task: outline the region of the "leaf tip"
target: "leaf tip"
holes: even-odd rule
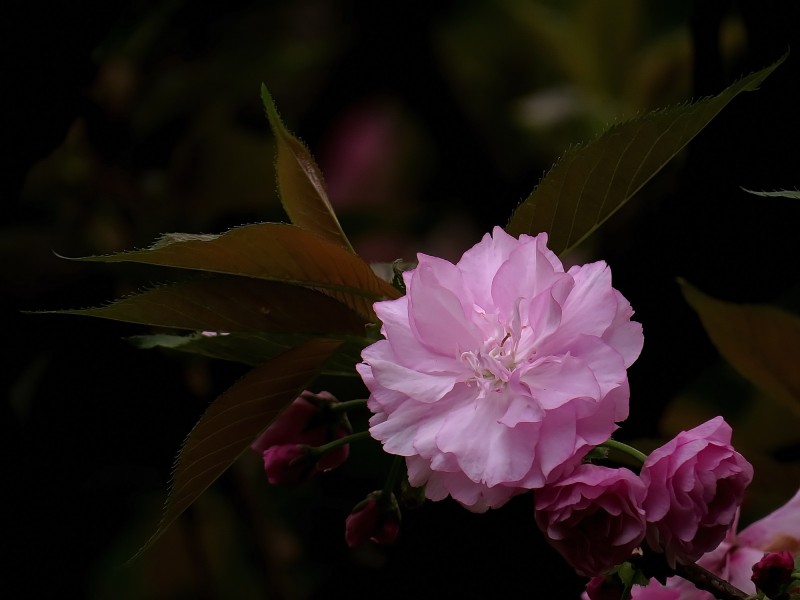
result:
[[[52,254],[56,257],[60,259],[76,262],[77,262],[81,261],[86,259],[85,258],[79,257],[71,257],[64,255],[60,253],[55,250],[51,249]]]
[[[263,82],[261,85],[261,97],[266,113],[268,120],[276,135],[280,134],[282,127],[282,122],[278,113],[274,100],[267,87]]]

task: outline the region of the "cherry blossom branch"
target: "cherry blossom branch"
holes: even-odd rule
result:
[[[404,463],[403,457],[399,456],[394,456],[392,464],[384,486],[378,499],[379,505],[384,505],[388,503],[397,484],[403,472],[402,467]]]
[[[719,600],[746,600],[749,596],[745,593],[728,582],[715,575],[697,564],[678,564],[675,570],[676,574],[694,584],[697,588],[710,593]]]
[[[370,437],[369,431],[363,431],[342,437],[320,446],[310,448],[308,455],[317,458],[330,451],[349,443]]]

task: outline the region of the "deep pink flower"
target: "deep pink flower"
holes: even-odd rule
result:
[[[272,484],[295,484],[304,480],[316,471],[327,471],[337,467],[347,459],[349,452],[348,445],[344,445],[327,452],[315,461],[308,456],[311,447],[320,446],[349,434],[349,424],[344,416],[327,414],[324,410],[339,401],[328,392],[313,393],[306,391],[293,401],[250,447],[262,455],[268,480]]]
[[[737,535],[735,522],[725,540],[714,550],[698,560],[698,564],[712,572],[748,594],[756,594],[756,588],[751,579],[752,568],[763,556],[765,552],[789,551],[793,556],[800,556],[800,489],[790,501],[762,519],[751,524]],[[666,591],[674,592],[673,600],[715,600],[712,595],[697,589],[694,585],[680,577],[670,577],[665,587],[653,579],[646,587],[634,586],[632,600],[661,600],[669,597],[661,595]]]
[[[735,518],[744,496],[744,489],[752,482],[753,468],[731,445],[731,428],[721,417],[717,417],[693,429],[680,433],[673,439],[650,454],[642,467],[641,476],[648,489],[644,504],[648,522],[647,537],[648,545],[658,551],[663,551],[669,564],[694,562],[704,554],[714,549],[723,541]]]
[[[775,552],[766,554],[760,561],[753,566],[751,579],[759,590],[760,590],[769,597],[776,597],[783,592],[786,587],[792,580],[792,573],[794,570],[794,559],[791,553],[787,551]]]
[[[645,514],[641,506],[646,490],[640,478],[627,469],[616,469],[584,463],[566,478],[546,486],[535,493],[535,519],[548,541],[575,569],[578,574],[586,576],[604,575],[615,566],[627,560],[645,537]]]
[[[547,235],[512,237],[497,227],[455,264],[419,253],[419,267],[403,274],[408,294],[399,299],[374,304],[385,338],[364,349],[358,370],[370,391],[371,433],[389,453],[406,457],[410,484],[425,487],[428,499],[439,500],[449,495],[475,512],[502,505],[516,493],[540,487],[575,468],[590,449],[606,440],[628,414],[629,392],[626,369],[639,356],[643,341],[640,324],[629,321],[633,312],[628,302],[611,286],[611,270],[602,261],[565,270],[559,260],[546,246]]]
[[[392,494],[386,502],[382,502],[382,491],[370,493],[367,498],[356,506],[346,520],[345,525],[345,540],[349,547],[353,548],[362,546],[370,541],[380,544],[390,544],[394,542],[399,534],[400,524],[400,513],[396,500]]]

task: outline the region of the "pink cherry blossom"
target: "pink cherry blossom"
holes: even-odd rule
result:
[[[725,540],[713,551],[706,554],[697,561],[699,565],[726,580],[747,594],[756,594],[756,588],[751,579],[753,565],[760,561],[766,552],[775,552],[788,551],[795,557],[800,556],[800,489],[788,503],[760,520],[753,523],[736,535],[736,523],[731,527]],[[633,586],[632,600],[715,600],[711,594],[699,590],[691,583],[680,577],[669,577],[665,586],[652,579],[648,586]],[[665,596],[665,592],[671,592],[673,596]]]
[[[645,514],[641,506],[646,490],[641,480],[629,470],[604,467],[591,464],[578,466],[567,478],[546,486],[535,493],[535,519],[548,541],[575,569],[578,574],[588,576],[602,575],[629,558],[645,537]]]
[[[668,564],[695,562],[704,554],[714,549],[723,541],[735,518],[744,496],[744,489],[752,482],[753,468],[731,445],[731,428],[721,417],[717,417],[693,429],[680,433],[668,443],[652,452],[645,461],[640,474],[648,489],[644,504],[648,522],[647,537],[648,545],[658,551],[664,551]]]
[[[626,370],[638,356],[644,343],[640,324],[629,321],[633,311],[621,294],[611,287],[611,273],[604,261],[570,268],[566,273],[559,259],[546,247],[547,235],[512,237],[497,227],[463,255],[457,264],[420,253],[418,268],[403,274],[407,294],[399,299],[374,304],[385,338],[364,349],[358,370],[370,391],[370,433],[389,453],[406,457],[410,484],[425,487],[428,499],[439,500],[449,495],[474,512],[500,506],[517,493],[544,485],[574,469],[589,450],[606,440],[628,414],[629,389]]]

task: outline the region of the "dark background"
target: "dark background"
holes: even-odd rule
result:
[[[266,489],[255,461],[246,461],[221,480],[159,546],[129,567],[122,565],[154,529],[175,451],[206,405],[244,372],[244,367],[136,350],[120,339],[143,328],[70,316],[23,314],[19,311],[94,306],[160,278],[157,272],[71,263],[55,257],[106,253],[146,245],[166,231],[217,232],[241,223],[283,219],[275,195],[272,140],[257,96],[260,82],[267,82],[286,121],[319,159],[346,230],[361,253],[372,260],[410,259],[419,249],[454,259],[494,225],[501,224],[567,144],[589,139],[615,118],[718,92],[738,77],[772,63],[791,47],[794,51],[758,92],[741,95],[691,144],[691,148],[575,256],[575,261],[602,256],[614,269],[615,285],[632,303],[648,339],[642,357],[631,370],[632,410],[621,437],[655,438],[695,415],[689,408],[664,425],[665,411],[682,391],[712,370],[710,396],[741,395],[744,384],[726,371],[674,282],[680,275],[715,297],[738,302],[778,302],[797,309],[798,201],[753,197],[740,190],[798,189],[798,4],[789,2],[609,2],[592,17],[587,2],[429,3],[307,0],[300,2],[148,2],[10,3],[2,20],[4,49],[2,297],[5,341],[2,416],[7,498],[3,531],[11,560],[4,581],[14,597],[169,598],[478,597],[576,597],[583,583],[545,544],[535,527],[528,495],[485,515],[473,515],[448,501],[405,512],[401,538],[395,548],[349,551],[343,543],[343,520],[357,501],[380,484],[380,464],[358,456],[349,467],[295,491]],[[772,451],[759,486],[778,490],[764,505],[783,499],[799,482],[797,440]],[[553,91],[563,117],[546,117],[541,91]],[[734,421],[739,405],[732,399],[726,409]]]

